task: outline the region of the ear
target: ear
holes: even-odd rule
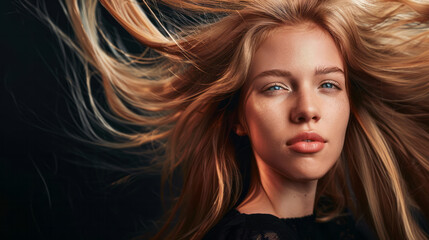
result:
[[[245,136],[246,134],[246,132],[244,128],[241,124],[235,124],[234,129],[235,129],[235,133],[239,136]]]

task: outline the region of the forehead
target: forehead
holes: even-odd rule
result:
[[[271,69],[286,69],[293,72],[294,70],[300,72],[313,71],[316,67],[335,66],[344,69],[342,56],[330,34],[321,28],[314,24],[302,24],[294,26],[282,26],[271,31],[261,42],[253,57],[249,73],[250,77],[254,76],[259,73]]]

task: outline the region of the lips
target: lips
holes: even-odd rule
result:
[[[324,147],[325,141],[326,140],[316,133],[312,132],[304,132],[297,135],[291,139],[286,142],[287,146],[293,151],[300,153],[315,153],[321,151]]]

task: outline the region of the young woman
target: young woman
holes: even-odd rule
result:
[[[419,1],[268,0],[264,1],[184,1],[164,0],[163,4],[186,15],[187,25],[178,27],[171,18],[156,12],[158,4],[145,2],[109,0],[100,1],[113,17],[136,39],[150,49],[142,54],[133,55],[112,44],[100,28],[96,18],[97,0],[67,0],[67,7],[78,44],[69,43],[80,55],[88,70],[88,81],[93,70],[101,77],[110,109],[123,123],[144,127],[144,132],[123,132],[111,126],[93,101],[90,90],[91,111],[81,113],[82,117],[95,116],[96,122],[121,139],[119,143],[99,142],[114,147],[128,147],[157,142],[164,155],[155,163],[162,166],[163,180],[179,172],[183,178],[180,193],[155,239],[356,239],[361,237],[349,217],[343,225],[329,225],[329,221],[352,212],[355,218],[364,218],[380,239],[427,239],[421,219],[429,218],[429,94],[429,6]],[[101,42],[108,42],[110,48],[106,49]]]

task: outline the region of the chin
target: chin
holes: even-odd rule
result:
[[[329,170],[328,168],[326,171],[320,171],[320,169],[314,169],[314,171],[309,171],[309,169],[301,170],[297,169],[295,172],[294,170],[292,174],[287,174],[287,177],[291,180],[302,182],[306,182],[318,180],[325,176]]]

